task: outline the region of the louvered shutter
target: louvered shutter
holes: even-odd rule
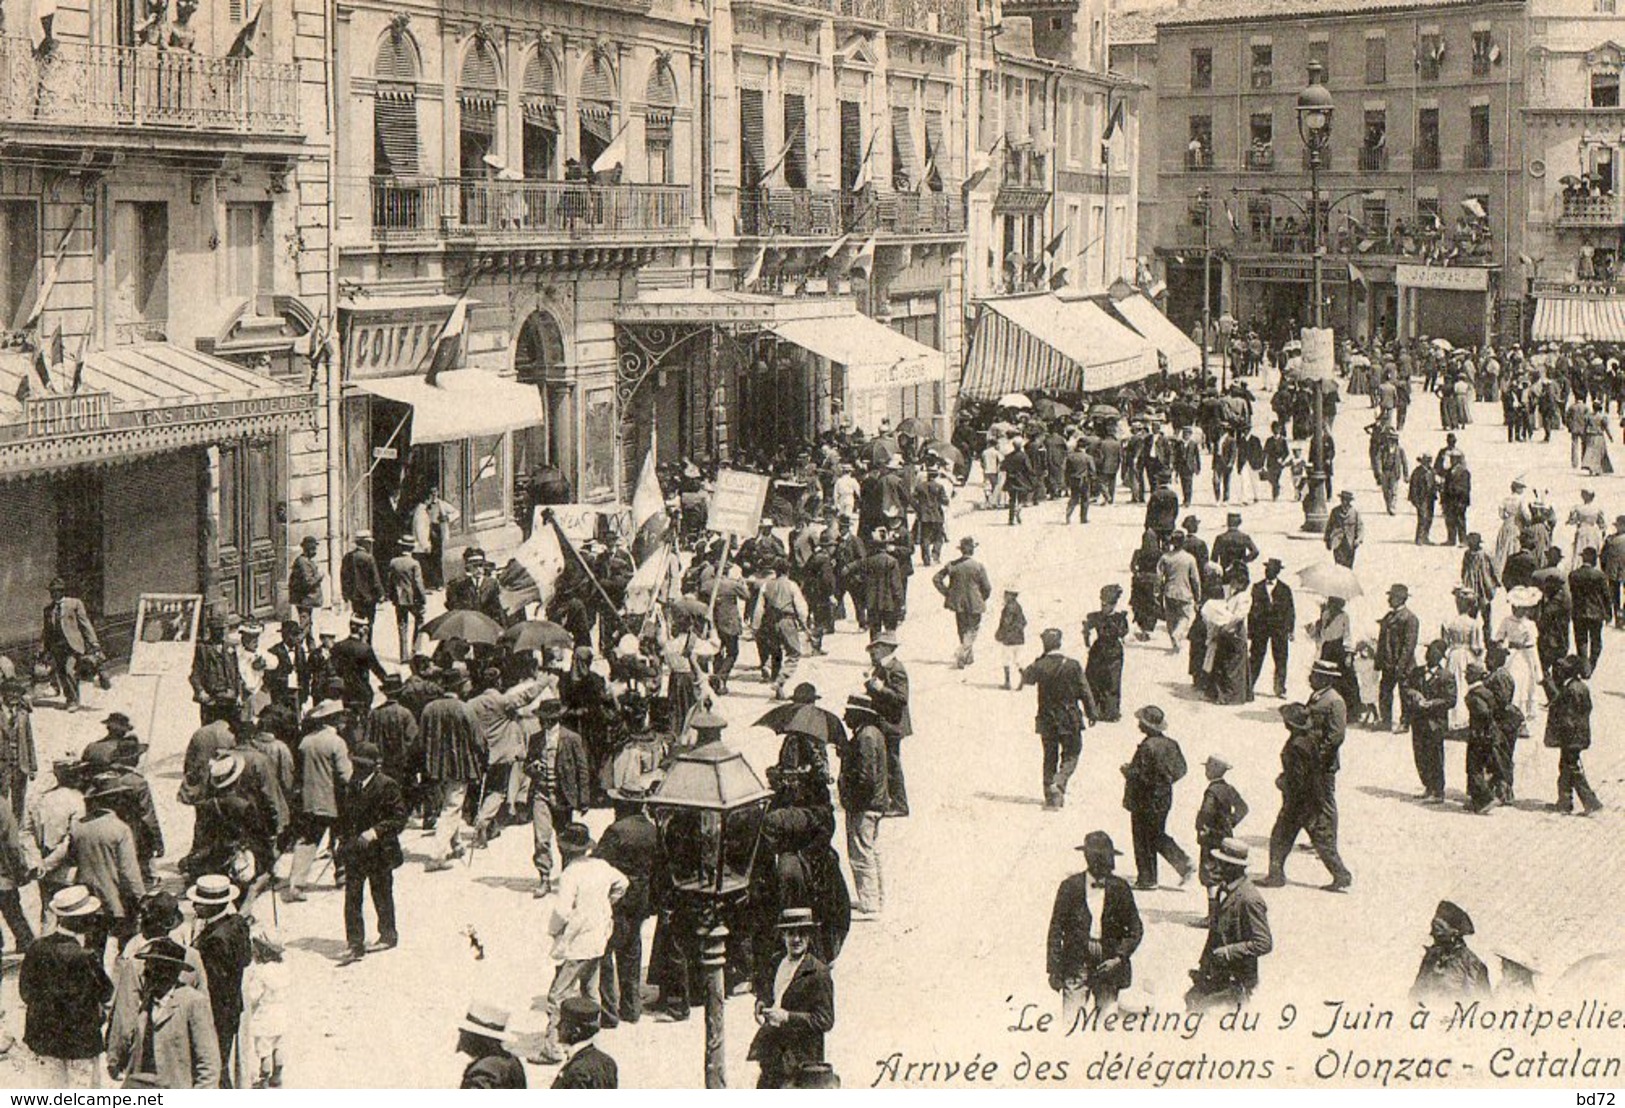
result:
[[[783,169],[786,186],[795,189],[807,188],[806,137],[806,117],[804,97],[798,94],[786,94],[784,98],[784,128],[786,139],[790,143]]]
[[[912,134],[911,114],[908,108],[894,106],[891,113],[892,124],[893,180],[894,187],[900,187],[906,177],[907,186],[912,186],[918,179],[920,168]]]
[[[763,172],[766,167],[764,122],[763,113],[763,92],[755,89],[741,89],[740,95],[741,177],[741,186],[746,189],[754,189],[760,185]]]
[[[863,143],[861,106],[857,101],[841,100],[840,108],[841,188],[850,191],[855,185],[860,172],[864,153]]]
[[[538,51],[527,63],[523,83],[523,111],[527,125],[534,125],[549,131],[559,130],[557,107],[558,99],[556,76],[551,58],[544,53]]]
[[[583,73],[578,110],[583,127],[602,142],[608,144],[613,138],[612,122],[614,107],[613,83],[602,58],[595,56],[590,60]]]
[[[927,187],[933,191],[942,191],[943,183],[942,173],[943,163],[948,154],[943,141],[944,113],[940,110],[927,110],[925,114],[925,151],[926,161],[930,168]]]
[[[410,91],[390,90],[380,86],[374,100],[375,147],[374,174],[381,176],[412,176],[418,172],[418,143],[415,98]]]
[[[458,91],[462,130],[486,136],[495,136],[495,109],[500,87],[494,53],[483,40],[477,38],[465,61],[460,78]]]

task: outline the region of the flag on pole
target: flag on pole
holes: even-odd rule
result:
[[[461,345],[467,322],[468,299],[465,295],[459,299],[424,360],[422,367],[426,383],[432,386],[436,385],[439,374],[456,368],[461,359]]]
[[[1066,282],[1066,275],[1069,265],[1063,265],[1058,268],[1053,270],[1049,278],[1048,284],[1051,291],[1055,291],[1065,286]]]
[[[1229,200],[1224,200],[1223,204],[1227,220],[1233,232],[1239,233],[1239,222],[1235,212]]]
[[[1052,260],[1063,243],[1066,235],[1066,229],[1063,227],[1046,245],[1044,249],[1044,254]]]
[[[1125,115],[1126,101],[1120,98],[1113,107],[1110,113],[1107,125],[1102,136],[1102,142],[1110,142],[1117,131],[1125,122]]]
[[[786,140],[768,167],[761,175],[760,180],[764,182],[769,181],[784,163],[794,148],[795,140],[792,136]]]
[[[851,191],[860,192],[871,183],[870,172],[871,157],[876,136],[872,135],[866,148],[856,176],[853,183]]]
[[[237,59],[248,59],[254,56],[256,39],[265,6],[262,2],[253,15],[237,34],[228,52],[227,57]]]
[[[53,26],[57,8],[57,0],[32,0],[32,18],[29,24],[29,31],[33,49],[36,54],[40,54],[46,43],[53,41]]]
[[[1147,289],[1147,293],[1150,298],[1154,299],[1160,296],[1166,291],[1167,287],[1166,282],[1162,280],[1158,280]]]
[[[872,232],[858,252],[854,259],[850,269],[862,269],[866,277],[872,276],[876,247],[876,234]]]
[[[71,237],[77,226],[83,208],[75,206],[69,224],[64,230],[53,254],[46,266],[35,296],[24,314],[17,319],[14,329],[18,331],[27,331],[33,328],[42,315],[58,277],[63,259]]]
[[[850,233],[842,233],[823,254],[823,260],[828,261],[833,261],[844,248],[850,239]]]
[[[626,162],[628,147],[628,124],[623,124],[611,141],[593,162],[590,170],[594,173],[607,173],[619,168]]]
[[[765,259],[766,245],[760,247],[741,280],[741,289],[747,289],[757,283],[760,279]]]
[[[1367,286],[1365,275],[1353,262],[1348,263],[1348,276],[1350,282],[1363,288]]]
[[[665,543],[669,523],[663,494],[656,475],[654,455],[652,447],[646,454],[631,500],[632,534],[632,551],[634,559],[641,565]]]
[[[42,336],[35,353],[34,368],[39,381],[45,392],[52,393],[56,392],[53,370],[63,360],[63,345],[61,324],[59,320],[52,339],[46,340]]]
[[[558,578],[565,568],[566,558],[557,529],[542,522],[538,519],[529,538],[514,552],[507,564],[497,575],[504,611],[513,612],[531,602],[547,603],[552,597]]]

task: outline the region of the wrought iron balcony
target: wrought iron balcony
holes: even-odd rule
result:
[[[48,51],[37,55],[27,37],[0,37],[0,123],[76,127],[144,128],[270,136],[299,136],[298,67],[249,59],[209,57],[184,51],[98,45],[57,39]]]
[[[902,29],[959,37],[965,35],[968,5],[959,0],[767,0],[771,3],[837,15],[846,18],[881,24]],[[761,0],[743,0],[743,7]]]
[[[1208,149],[1197,150],[1187,149],[1185,156],[1185,167],[1187,171],[1198,172],[1206,172],[1213,170],[1213,158],[1211,153]]]
[[[1358,165],[1361,171],[1382,171],[1388,169],[1388,154],[1385,147],[1363,147],[1359,150]]]
[[[1441,160],[1440,151],[1437,145],[1421,145],[1416,148],[1413,155],[1413,164],[1416,171],[1438,171],[1441,167]]]
[[[524,245],[538,242],[664,238],[686,234],[691,224],[691,191],[686,185],[609,185],[555,181],[500,181],[374,178],[371,184],[373,233],[378,241],[450,240],[498,245]]]
[[[1561,211],[1557,219],[1558,227],[1585,228],[1617,228],[1625,221],[1619,196],[1614,194],[1594,196],[1587,194],[1564,194],[1561,198]]]
[[[1255,149],[1247,150],[1245,157],[1245,165],[1249,170],[1260,171],[1269,171],[1275,168],[1275,155],[1272,148]]]

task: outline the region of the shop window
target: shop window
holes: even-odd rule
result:
[[[119,341],[127,342],[166,337],[168,306],[168,206],[162,202],[118,202],[115,207],[115,319]]]
[[[29,308],[35,295],[35,281],[40,255],[39,204],[32,200],[0,199],[0,240],[6,244],[5,257],[0,260],[0,330],[22,322],[18,317]]]
[[[1594,108],[1614,108],[1620,106],[1620,71],[1616,69],[1593,71],[1590,76],[1590,106]]]
[[[783,122],[785,141],[787,145],[783,167],[784,184],[791,189],[805,189],[807,185],[806,134],[806,118],[805,99],[802,95],[786,93],[783,99]]]
[[[506,484],[503,460],[504,436],[481,436],[470,440],[465,445],[468,452],[465,469],[469,474],[469,505],[475,520],[483,520],[501,516],[503,512],[503,501]]]
[[[274,284],[274,258],[270,243],[271,207],[270,203],[228,204],[226,223],[226,243],[228,266],[228,292],[233,298],[252,299],[272,293]]]
[[[1251,88],[1256,89],[1267,89],[1273,86],[1273,49],[1271,44],[1264,43],[1251,45]]]
[[[1368,84],[1386,84],[1386,38],[1382,36],[1365,39],[1365,79]]]
[[[1211,48],[1192,48],[1190,52],[1190,88],[1194,91],[1202,91],[1212,89],[1213,61]]]

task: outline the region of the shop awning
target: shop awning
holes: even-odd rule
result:
[[[945,365],[943,353],[907,337],[867,316],[850,309],[838,318],[789,320],[772,324],[770,329],[782,339],[847,368],[847,390],[861,392],[918,385],[943,380]]]
[[[79,465],[105,462],[310,427],[316,405],[316,393],[295,383],[273,379],[223,359],[168,343],[143,343],[86,354],[75,391],[69,366],[58,366],[49,387],[37,376],[32,353],[0,353],[0,477],[13,477]]]
[[[355,388],[381,398],[409,406],[412,410],[411,442],[415,444],[437,443],[498,434],[544,423],[544,413],[538,388],[484,370],[466,369],[440,374],[434,385],[417,375],[366,379],[351,382]]]
[[[1201,363],[1201,351],[1199,346],[1175,325],[1143,294],[1135,294],[1112,303],[1112,308],[1126,320],[1132,328],[1153,344],[1165,358],[1170,372],[1181,373],[1198,368]]]
[[[1100,306],[1086,299],[1066,300],[1050,292],[982,300],[959,393],[973,399],[992,399],[1008,393],[1029,391],[1090,392],[1115,387],[1153,375],[1158,370],[1156,351],[1149,340],[1109,316]]]
[[[616,322],[622,324],[731,324],[766,325],[779,320],[794,319],[843,318],[852,312],[850,304],[834,299],[806,298],[792,300],[769,295],[703,288],[643,289],[635,299],[616,304]]]
[[[1625,298],[1542,297],[1537,299],[1531,334],[1534,341],[1584,341],[1625,342]]]

